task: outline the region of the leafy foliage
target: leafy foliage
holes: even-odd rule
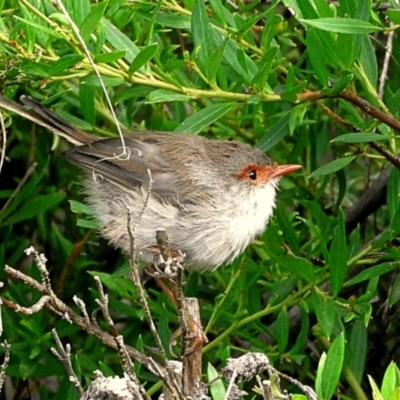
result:
[[[400,44],[395,39],[390,56],[385,62],[385,47],[400,20],[400,9],[394,0],[389,9],[368,0],[349,0],[332,3],[320,0],[245,2],[186,0],[134,1],[104,0],[100,2],[65,0],[65,5],[95,61],[122,126],[131,129],[183,131],[215,138],[245,141],[261,148],[279,163],[301,163],[304,170],[281,180],[276,213],[267,230],[232,266],[223,267],[213,273],[187,275],[186,295],[201,299],[203,324],[210,343],[204,347],[204,364],[212,372],[230,356],[252,349],[262,351],[284,372],[317,389],[319,399],[330,399],[337,391],[352,398],[395,399],[399,394],[399,308],[400,292],[398,236],[400,232],[399,163],[397,156],[399,121]],[[9,265],[39,277],[23,252],[31,243],[47,255],[55,290],[68,303],[75,293],[85,301],[89,310],[96,308],[92,275],[98,275],[109,291],[113,315],[126,341],[141,348],[155,345],[144,321],[134,284],[126,277],[126,260],[93,232],[93,223],[79,202],[69,203],[71,199],[82,201],[76,170],[59,157],[66,143],[14,116],[8,120],[7,160],[1,172],[0,265]],[[5,96],[16,99],[22,94],[31,95],[51,107],[71,123],[105,136],[115,135],[114,122],[102,94],[101,83],[64,14],[50,1],[6,0],[0,3],[0,88]],[[49,330],[55,325],[62,339],[71,342],[84,383],[93,377],[93,370],[100,369],[106,375],[121,374],[117,354],[76,328],[45,311],[24,318],[3,306],[4,337],[12,344],[11,363],[7,373],[16,384],[28,378],[45,399],[51,391],[39,378],[56,375],[69,398],[75,398],[61,366],[48,351],[53,345]],[[178,324],[174,310],[164,294],[149,281],[150,304],[164,344]],[[39,299],[33,290],[8,279],[1,270],[1,280],[7,283],[2,296],[17,303],[30,305]],[[155,392],[154,379],[146,370],[135,367],[151,393]],[[215,385],[215,394],[224,389]]]

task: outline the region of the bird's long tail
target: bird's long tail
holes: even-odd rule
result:
[[[29,107],[29,109],[25,108],[18,104],[0,95],[0,107],[17,114],[37,124],[46,128],[76,145],[88,144],[97,140],[95,136],[74,127],[65,121],[53,112],[32,98],[25,96],[21,96],[20,100],[25,105]]]

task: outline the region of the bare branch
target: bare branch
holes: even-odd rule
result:
[[[72,366],[71,359],[71,347],[69,343],[64,347],[55,328],[51,332],[56,343],[57,349],[52,347],[50,350],[53,354],[63,365],[68,375],[70,382],[74,385],[78,392],[81,397],[84,392],[83,388],[80,384],[78,377],[75,373]]]

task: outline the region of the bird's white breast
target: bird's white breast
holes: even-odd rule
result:
[[[251,188],[247,191],[242,191],[235,193],[233,197],[231,193],[221,200],[219,205],[214,211],[211,218],[202,221],[201,226],[197,225],[199,229],[192,229],[192,238],[188,244],[191,249],[190,254],[192,261],[190,267],[194,269],[213,269],[222,264],[228,264],[234,260],[249,244],[256,236],[264,231],[270,217],[272,216],[275,205],[276,183],[271,181],[264,185]]]

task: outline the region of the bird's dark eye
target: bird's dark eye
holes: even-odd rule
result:
[[[254,169],[250,170],[248,173],[248,177],[252,180],[256,180],[257,178],[257,171]]]

